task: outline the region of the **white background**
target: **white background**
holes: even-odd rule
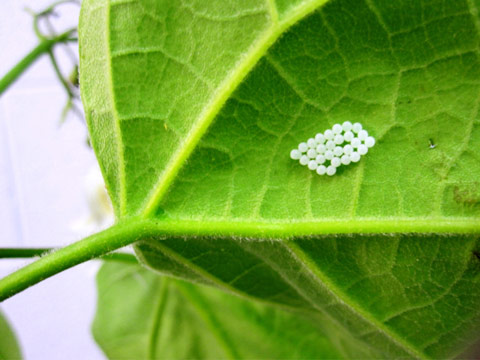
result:
[[[73,224],[89,213],[84,189],[85,175],[96,162],[92,151],[85,145],[86,129],[82,122],[71,114],[63,125],[59,124],[62,108],[66,100],[66,96],[55,75],[47,57],[43,56],[19,80],[0,97],[0,247],[46,247],[63,246],[78,239],[81,235],[73,229]],[[104,359],[104,355],[92,339],[90,328],[94,314],[96,301],[95,276],[99,262],[90,262],[74,268],[41,283],[4,302],[0,306],[15,330],[26,359],[73,359]],[[24,10],[25,6],[39,11],[52,1],[28,0],[2,0],[0,4],[0,78],[39,42],[32,29],[32,17]],[[78,19],[78,6],[62,7],[61,15],[57,23],[59,30],[76,26]],[[0,260],[0,278],[25,264],[22,260]],[[57,50],[66,74],[71,70],[71,64],[61,49]]]

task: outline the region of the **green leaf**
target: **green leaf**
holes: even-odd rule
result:
[[[14,333],[6,319],[0,311],[0,360],[5,360],[20,359],[22,358],[20,350]]]
[[[342,0],[320,1],[129,1],[85,0],[80,23],[81,87],[90,133],[120,223],[127,221],[149,229],[138,233],[137,255],[153,269],[212,285],[246,296],[315,313],[329,314],[350,337],[363,340],[389,357],[444,357],[456,355],[462,345],[471,341],[480,317],[480,262],[478,258],[480,225],[480,117],[479,1],[475,0],[384,1],[374,0]],[[289,151],[300,142],[337,122],[359,121],[377,138],[377,144],[360,163],[343,168],[335,177],[321,177],[289,160]]]
[[[98,295],[98,307],[92,329],[95,339],[107,356],[113,359],[226,359],[255,358],[288,359],[361,357],[368,358],[378,355],[363,345],[345,337],[331,321],[320,316],[308,317],[304,314],[288,312],[279,308],[250,301],[213,289],[159,276],[137,265],[105,263],[97,275]],[[342,350],[337,350],[334,344]]]

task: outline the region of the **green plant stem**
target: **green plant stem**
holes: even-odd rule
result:
[[[30,258],[34,257],[41,256],[53,250],[53,248],[0,248],[0,259]]]
[[[74,97],[74,94],[73,94],[71,89],[61,72],[52,50],[48,50],[48,54],[56,75],[62,85],[67,93],[70,99]]]
[[[145,226],[143,221],[136,219],[131,219],[117,225],[60,249],[24,267],[0,280],[0,302],[20,292],[37,283],[62,271],[84,262],[104,255],[132,243],[137,239],[146,235],[151,227]]]
[[[138,217],[131,217],[102,232],[93,235],[49,254],[0,280],[0,301],[4,300],[29,287],[53,275],[86,261],[103,256],[113,251],[130,244],[140,239],[146,239],[153,236],[165,237],[172,236],[217,236],[217,235],[267,239],[286,239],[296,236],[318,236],[325,235],[361,233],[367,234],[374,233],[453,233],[480,232],[480,225],[474,220],[457,219],[450,222],[440,222],[434,219],[425,219],[417,221],[409,220],[385,220],[365,219],[354,221],[320,222],[277,223],[269,222],[248,223],[242,222],[216,222],[169,219],[158,220]]]
[[[69,30],[53,38],[44,39],[29,53],[19,62],[4,76],[0,80],[0,95],[12,84],[16,81],[19,76],[42,55],[49,52],[56,44],[61,43],[69,42],[75,40],[70,37],[74,30]]]
[[[19,259],[39,257],[58,250],[57,248],[0,248],[0,259]],[[99,259],[105,260],[109,260],[128,263],[138,263],[138,262],[135,256],[131,254],[120,252],[116,252],[107,254],[100,257]]]

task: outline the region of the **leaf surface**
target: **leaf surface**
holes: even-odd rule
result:
[[[148,228],[158,229],[138,239],[137,255],[152,268],[247,296],[315,313],[327,313],[351,336],[365,341],[390,357],[453,357],[461,344],[470,341],[480,314],[479,260],[478,255],[480,224],[480,122],[479,117],[480,77],[478,0],[440,1],[333,0],[321,7],[326,1],[102,1],[84,1],[80,23],[81,87],[91,136],[119,221],[129,217],[149,222]],[[320,177],[289,159],[289,149],[320,131],[347,120],[360,121],[377,140],[377,144],[360,163],[342,168],[335,177]]]
[[[22,358],[20,350],[14,333],[6,319],[0,311],[0,359],[3,360],[21,359]]]
[[[356,355],[365,358],[377,355],[367,347],[344,337],[335,326],[319,316],[312,318],[299,313],[292,313],[270,306],[242,299],[214,289],[162,277],[137,265],[105,263],[97,275],[99,296],[97,311],[93,326],[93,336],[109,358],[120,359],[228,359],[251,358],[290,359],[321,358],[344,358]],[[340,352],[333,344],[342,344]],[[330,339],[322,334],[328,330]]]

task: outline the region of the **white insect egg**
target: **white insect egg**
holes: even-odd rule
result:
[[[326,146],[327,145],[321,144],[317,146],[316,150],[318,154],[324,154],[327,149]]]
[[[303,142],[298,145],[298,150],[303,153],[307,151],[308,150],[308,146],[307,143]]]
[[[333,140],[329,140],[328,142],[327,140],[326,146],[327,150],[332,150],[334,149],[336,145],[334,141]]]
[[[317,174],[320,175],[325,175],[327,169],[324,165],[320,165],[316,170]]]
[[[359,133],[362,129],[362,125],[359,123],[357,122],[353,124],[352,128],[354,133]]]
[[[325,142],[325,138],[323,133],[317,133],[315,137],[315,142],[316,140],[317,144],[323,144]]]
[[[351,162],[350,156],[348,155],[343,155],[341,158],[341,163],[344,165],[349,165]]]
[[[368,147],[366,145],[362,144],[358,147],[358,149],[357,150],[359,154],[363,156],[363,155],[367,154],[368,150]]]
[[[300,159],[299,160],[300,164],[303,165],[307,165],[310,159],[309,159],[307,155],[302,155]]]
[[[328,129],[324,132],[324,136],[326,140],[332,140],[334,138],[334,134],[332,130]]]
[[[369,148],[373,147],[375,144],[375,138],[374,138],[371,136],[369,136],[365,141],[365,145]]]
[[[360,155],[358,152],[354,151],[350,156],[350,160],[355,163],[359,161],[361,156]]]
[[[337,134],[334,139],[335,144],[339,144],[338,145],[343,143],[344,141],[344,136],[339,134]]]
[[[326,160],[332,160],[332,159],[334,156],[333,151],[329,150],[328,149],[325,153],[325,155],[324,155]]]
[[[342,125],[342,129],[346,132],[351,131],[352,129],[352,123],[349,121],[345,121]]]
[[[316,156],[315,161],[318,163],[316,164],[321,164],[325,163],[326,160],[324,155],[320,154],[321,155],[317,155],[317,158]]]
[[[336,134],[340,134],[342,131],[343,130],[342,125],[339,124],[335,124],[332,128],[333,133]]]
[[[353,138],[351,142],[351,146],[355,148],[359,148],[358,147],[361,143],[360,139],[356,138]]]
[[[339,146],[336,146],[333,151],[334,155],[339,157],[343,155],[344,151],[343,147]]]
[[[348,155],[352,155],[351,154],[353,151],[354,150],[352,145],[348,144],[344,146],[343,149],[344,154]]]
[[[365,141],[366,140],[368,136],[368,132],[365,130],[361,130],[358,134],[358,138],[362,141]]]
[[[327,130],[323,133],[317,133],[314,138],[310,138],[305,142],[301,142],[296,149],[290,150],[290,158],[294,160],[298,160],[300,164],[306,166],[312,171],[316,171],[318,175],[327,175],[331,176],[335,175],[337,171],[337,167],[359,162],[362,156],[368,153],[369,149],[375,145],[376,141],[374,137],[370,136],[366,130],[364,130],[361,124],[357,122],[353,124],[349,121],[346,121],[341,124],[334,124],[332,128]]]
[[[317,155],[317,153],[315,149],[310,148],[307,152],[307,156],[311,159],[315,158]]]
[[[332,176],[336,173],[336,167],[335,167],[331,165],[327,167],[326,172],[327,175]]]
[[[292,150],[291,150],[290,154],[290,158],[294,160],[299,160],[302,155],[302,154],[298,149],[294,149]]]
[[[354,137],[354,135],[352,131],[348,131],[342,136],[344,136],[344,140],[348,142],[351,142]]]
[[[338,167],[341,165],[341,159],[338,157],[333,157],[331,161],[331,166]]]

